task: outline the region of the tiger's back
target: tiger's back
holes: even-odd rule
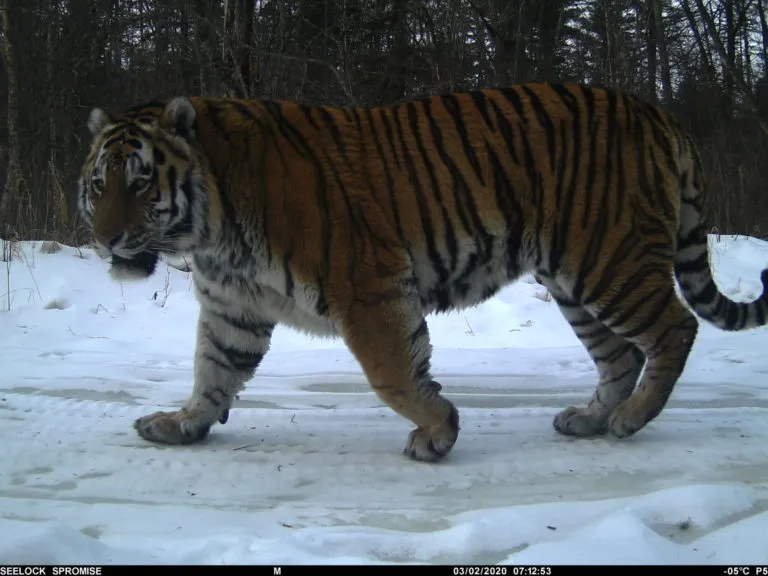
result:
[[[478,304],[523,273],[533,272],[548,289],[596,364],[600,384],[587,408],[568,407],[554,419],[557,431],[582,437],[610,431],[619,437],[631,435],[660,413],[682,371],[696,335],[697,321],[675,294],[675,276],[688,303],[700,316],[729,331],[764,325],[768,296],[749,304],[732,303],[717,291],[709,269],[701,169],[691,137],[660,109],[621,92],[574,85],[529,84],[502,89],[449,94],[372,109],[338,109],[283,102],[192,98],[135,111],[119,120],[92,114],[93,149],[81,178],[81,207],[103,252],[124,267],[156,245],[172,253],[180,241],[195,257],[195,281],[201,305],[198,335],[195,391],[182,412],[153,414],[137,421],[137,431],[148,440],[181,443],[204,437],[214,420],[225,420],[233,396],[252,375],[268,348],[272,329],[280,322],[313,332],[340,335],[360,363],[372,387],[387,404],[416,424],[405,452],[417,459],[437,460],[449,452],[458,435],[458,413],[431,376],[427,314]],[[140,190],[156,191],[159,202],[188,223],[186,228],[153,212],[154,204],[138,193],[148,223],[144,226],[115,217],[136,173],[146,173],[149,165],[160,177]],[[153,241],[129,243],[131,227]],[[105,157],[115,164],[112,192]]]

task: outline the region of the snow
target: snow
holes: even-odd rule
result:
[[[734,564],[768,563],[768,329],[729,335],[703,324],[690,361],[665,411],[632,439],[560,437],[550,425],[557,410],[589,400],[597,378],[590,359],[542,287],[527,276],[475,310],[428,318],[434,350],[434,375],[461,411],[462,431],[451,455],[439,464],[417,463],[400,454],[411,425],[379,402],[341,341],[314,339],[279,326],[268,358],[237,402],[226,426],[216,425],[204,444],[169,448],[142,441],[131,428],[134,419],[151,411],[179,407],[190,393],[197,307],[189,274],[164,266],[148,281],[119,284],[109,278],[106,265],[89,250],[64,247],[56,254],[42,253],[40,243],[13,243],[2,247],[14,257],[0,269],[0,563],[210,563],[339,564],[343,563]],[[768,265],[768,244],[749,237],[711,237],[718,285],[735,300],[751,300],[761,292],[760,270]]]

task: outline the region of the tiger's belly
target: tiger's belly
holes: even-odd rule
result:
[[[516,279],[529,268],[521,256],[520,245],[510,246],[508,239],[496,236],[488,238],[485,243],[470,241],[460,242],[453,251],[446,251],[412,250],[411,255],[415,277],[424,313],[443,312],[471,307],[479,304],[490,298],[504,286]]]
[[[322,316],[317,312],[315,290],[295,285],[293,294],[290,298],[271,287],[263,285],[256,285],[258,296],[257,306],[265,308],[276,323],[283,324],[300,331],[319,336],[335,337],[339,334],[334,324],[328,316]]]
[[[203,255],[195,255],[195,283],[201,303],[209,306],[242,310],[276,324],[284,324],[300,331],[315,335],[333,337],[338,336],[340,332],[329,313],[322,286],[304,285],[280,267],[265,267],[260,265],[266,258],[247,259],[241,267],[231,267],[228,259]],[[527,267],[521,257],[519,246],[511,246],[509,237],[488,236],[483,244],[475,239],[464,240],[452,254],[431,254],[426,250],[410,250],[412,273],[424,315],[474,306],[492,297],[499,289],[519,276]]]
[[[196,262],[193,272],[195,285],[201,305],[216,309],[247,312],[249,316],[262,318],[266,321],[289,326],[299,331],[315,335],[332,337],[338,334],[336,327],[329,316],[321,295],[317,289],[296,284],[274,272],[266,273],[255,268],[240,269],[206,266],[206,261]]]

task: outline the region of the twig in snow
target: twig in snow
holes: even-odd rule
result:
[[[76,333],[72,330],[71,326],[68,327],[70,333],[77,337],[85,337],[91,339],[109,339],[108,337],[104,336],[98,336],[80,335]]]

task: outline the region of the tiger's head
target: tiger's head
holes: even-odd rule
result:
[[[116,279],[143,279],[154,273],[160,253],[173,254],[193,249],[205,229],[207,200],[205,163],[202,156],[194,146],[196,111],[189,99],[181,97],[164,104],[150,104],[131,109],[118,118],[98,108],[93,109],[87,124],[93,137],[90,152],[83,166],[78,184],[78,209],[91,231],[95,250],[100,257],[111,260],[110,274]]]

